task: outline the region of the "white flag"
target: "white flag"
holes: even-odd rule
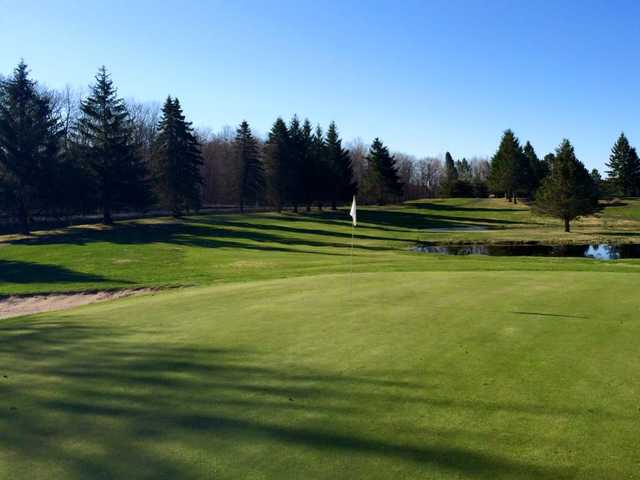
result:
[[[357,224],[356,213],[356,197],[354,194],[353,198],[352,205],[349,213],[352,219],[353,226],[356,226]]]

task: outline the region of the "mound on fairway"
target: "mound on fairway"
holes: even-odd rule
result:
[[[5,320],[0,325],[0,479],[182,478],[429,479],[608,479],[637,478],[640,465],[639,427],[638,286],[635,272],[400,272],[355,274],[351,293],[349,275],[324,275],[213,286],[119,300],[63,312]]]

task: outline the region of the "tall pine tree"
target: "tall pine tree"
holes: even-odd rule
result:
[[[570,222],[580,216],[590,214],[596,211],[598,202],[597,191],[591,176],[582,163],[576,158],[574,150],[569,141],[564,139],[557,150],[553,162],[550,175],[544,179],[537,193],[534,208],[540,213],[558,218],[563,221],[565,233],[570,231]]]
[[[117,91],[106,69],[102,66],[95,78],[95,83],[91,88],[91,94],[81,103],[81,115],[76,125],[78,148],[81,152],[82,161],[91,175],[98,202],[102,210],[104,224],[113,224],[112,214],[115,207],[143,206],[148,199],[148,174],[146,166],[139,154],[139,149],[133,139],[133,126],[124,101],[117,96]]]
[[[629,196],[635,195],[639,193],[640,181],[640,161],[635,151],[630,145],[628,140],[624,133],[621,133],[618,139],[612,148],[609,160],[606,165],[608,168],[607,174],[622,195]]]
[[[302,149],[301,170],[302,192],[302,199],[305,205],[306,211],[310,211],[315,195],[316,160],[314,150],[314,133],[310,121],[306,118],[302,127]]]
[[[281,211],[285,202],[288,198],[288,169],[290,168],[289,139],[289,131],[283,119],[279,117],[274,123],[268,137],[265,147],[265,168],[268,199],[269,203],[276,207],[277,211]]]
[[[367,172],[365,178],[365,191],[367,196],[375,199],[378,205],[383,205],[393,198],[397,199],[402,195],[403,187],[400,180],[394,157],[389,152],[388,148],[376,137],[371,145],[367,160]]]
[[[312,193],[313,197],[317,202],[318,209],[322,210],[324,202],[329,198],[329,187],[331,179],[331,170],[327,160],[326,149],[326,144],[324,134],[321,127],[318,124],[312,137],[311,150],[311,160],[313,164]]]
[[[52,198],[50,194],[55,187],[52,183],[56,177],[63,131],[59,120],[54,113],[50,97],[39,92],[35,82],[29,78],[27,65],[22,61],[14,71],[13,76],[0,82],[0,199],[17,218],[22,233],[30,234],[30,219],[33,209],[47,207]]]
[[[265,177],[258,144],[252,133],[248,123],[244,120],[237,129],[234,146],[240,167],[240,210],[244,213],[244,208],[247,203],[256,204],[259,198],[264,189],[265,183]]]
[[[508,129],[504,133],[497,151],[492,158],[489,182],[491,187],[494,192],[504,194],[507,200],[517,202],[517,193],[522,185],[522,167],[525,163],[524,155],[520,144],[512,130]]]
[[[330,173],[330,183],[328,186],[332,208],[336,210],[338,202],[348,201],[355,194],[357,187],[353,178],[353,170],[349,152],[342,145],[342,141],[339,136],[335,122],[331,122],[327,131],[325,152]]]
[[[304,201],[303,167],[306,154],[306,145],[304,139],[304,133],[297,115],[294,115],[289,125],[288,132],[288,165],[285,171],[286,180],[285,197],[292,203],[294,212],[297,212],[299,204]]]
[[[173,99],[169,96],[164,103],[162,114],[158,127],[158,134],[154,144],[153,163],[158,196],[162,206],[171,210],[175,217],[179,217],[186,211],[193,209],[197,210],[200,206],[202,181],[201,173],[202,161],[200,146],[195,136],[190,122],[186,121],[178,99]]]
[[[537,155],[534,148],[528,140],[523,149],[524,160],[523,174],[521,177],[524,190],[527,195],[532,196],[539,187],[541,182],[549,173],[546,166],[546,163],[540,160]]]
[[[446,197],[450,197],[454,195],[456,190],[456,186],[459,177],[459,173],[452,156],[448,150],[445,155],[444,179],[443,180],[443,193]]]

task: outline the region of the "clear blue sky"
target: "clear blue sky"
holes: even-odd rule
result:
[[[503,129],[512,128],[522,141],[530,139],[540,155],[552,150],[563,137],[569,137],[586,166],[602,168],[614,140],[622,129],[640,147],[640,1],[398,1],[217,1],[62,1],[0,0],[0,71],[7,74],[23,56],[37,79],[51,87],[88,86],[98,67],[104,63],[111,72],[122,96],[144,100],[163,100],[168,93],[179,97],[191,121],[214,130],[247,119],[255,129],[264,134],[278,114],[288,118],[294,113],[325,125],[335,119],[345,139],[381,137],[392,149],[420,156],[440,154],[449,149],[455,157],[493,154]]]

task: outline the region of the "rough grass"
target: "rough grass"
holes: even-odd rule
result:
[[[640,262],[558,258],[443,257],[411,253],[407,249],[417,241],[517,241],[637,239],[639,202],[629,199],[577,224],[574,234],[565,235],[558,224],[532,216],[527,208],[496,200],[451,200],[360,211],[363,224],[357,228],[352,281],[349,274],[351,231],[345,212],[306,215],[276,214],[201,216],[177,223],[169,220],[126,222],[111,230],[76,228],[24,239],[7,237],[0,248],[0,290],[1,294],[168,285],[200,285],[57,312],[0,321],[0,478],[25,479],[185,478],[324,479],[628,479],[639,478],[640,362],[638,355]],[[489,230],[454,230],[462,226]]]

